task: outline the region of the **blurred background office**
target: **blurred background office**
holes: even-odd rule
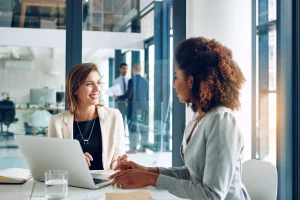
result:
[[[177,166],[183,164],[178,153],[184,128],[192,116],[192,110],[179,102],[173,91],[173,51],[178,42],[188,37],[199,36],[214,38],[232,50],[233,56],[245,75],[247,80],[241,94],[241,108],[236,114],[243,129],[245,145],[245,161],[251,158],[269,161],[284,171],[290,165],[295,147],[288,141],[296,141],[288,130],[299,130],[288,123],[297,124],[289,109],[292,104],[290,96],[293,89],[289,84],[294,79],[283,77],[290,73],[288,66],[296,67],[296,64],[291,65],[293,52],[284,57],[282,52],[288,52],[287,48],[292,49],[298,40],[296,36],[283,34],[297,34],[297,31],[285,30],[293,26],[293,30],[298,30],[299,18],[290,19],[290,13],[299,13],[297,0],[248,0],[244,1],[234,0],[215,0],[211,1],[201,0],[85,0],[81,1],[49,0],[0,0],[0,93],[4,93],[0,98],[0,169],[13,166],[26,167],[24,162],[13,139],[13,134],[23,134],[41,136],[47,135],[47,121],[51,115],[61,112],[65,109],[64,91],[66,74],[73,65],[83,62],[93,62],[97,64],[102,76],[102,93],[99,103],[116,108],[116,102],[106,94],[105,90],[112,86],[114,81],[120,74],[119,67],[121,63],[128,63],[127,78],[133,77],[131,67],[138,62],[141,66],[141,73],[149,82],[148,122],[149,127],[147,151],[130,154],[135,161],[144,165]],[[125,125],[126,147],[129,151],[128,129]],[[290,183],[288,177],[281,177],[286,183]],[[282,84],[291,89],[285,91]],[[284,187],[284,194],[288,193],[288,189]],[[291,45],[291,37],[296,42]],[[286,8],[291,10],[285,13]]]

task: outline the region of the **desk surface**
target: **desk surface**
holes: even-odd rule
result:
[[[3,200],[9,199],[12,200],[26,200],[30,199],[34,186],[35,181],[32,179],[30,179],[30,180],[23,184],[0,184],[0,199]]]
[[[68,187],[68,194],[65,200],[105,200],[105,194],[115,192],[113,193],[120,192],[130,192],[140,190],[146,190],[150,191],[153,199],[156,200],[176,200],[181,199],[171,194],[165,190],[159,190],[153,187],[150,187],[138,189],[127,189],[125,190],[114,187],[110,185],[96,190],[85,189],[81,188],[72,187]],[[20,185],[0,185],[0,195],[1,193],[0,199],[21,200],[30,200],[28,199],[37,200],[46,200],[44,190],[44,183],[42,182],[35,181],[31,179],[24,184]]]

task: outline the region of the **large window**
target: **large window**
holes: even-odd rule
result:
[[[134,77],[132,70],[133,66],[138,63],[141,67],[140,75],[148,81],[148,91],[147,112],[140,111],[137,115],[138,133],[136,136],[136,151],[131,151],[132,135],[137,133],[132,133],[130,129],[132,120],[128,117],[125,111],[124,115],[126,151],[130,154],[131,159],[139,163],[150,166],[158,165],[167,167],[172,165],[172,143],[170,130],[172,109],[172,101],[163,100],[171,98],[172,92],[172,78],[167,79],[171,81],[159,85],[160,78],[161,62],[166,64],[166,68],[173,67],[169,59],[162,60],[162,56],[155,54],[155,50],[154,39],[156,38],[154,29],[155,18],[162,21],[162,12],[166,12],[170,7],[164,9],[162,1],[156,4],[152,1],[140,1],[139,8],[139,17],[129,20],[128,19],[135,11],[136,1],[130,1],[84,0],[83,3],[89,6],[83,8],[83,49],[82,54],[84,62],[95,62],[103,75],[103,93],[102,98],[106,104],[118,109],[127,111],[129,113],[128,100],[118,101],[106,95],[105,90],[112,86],[115,79],[120,76],[119,67],[121,63],[127,63],[128,67],[126,77],[130,78]],[[169,37],[167,53],[172,55],[172,39]],[[107,17],[110,12],[113,18],[110,29],[107,23]],[[119,33],[112,33],[109,37],[102,31],[119,31]],[[161,30],[170,29],[169,24],[168,27],[160,27]],[[144,128],[148,126],[147,133],[142,133]],[[163,88],[168,88],[168,93],[162,92]],[[173,76],[172,70],[166,77]],[[161,9],[155,9],[155,6],[160,6]],[[159,101],[154,100],[159,95]],[[164,43],[161,39],[160,44]],[[170,20],[170,15],[168,15],[168,19]],[[114,68],[108,70],[108,67]],[[111,64],[108,63],[110,58]],[[112,11],[107,10],[108,8]]]
[[[276,29],[276,0],[258,0],[257,3],[257,51],[256,74],[257,82],[256,95],[257,99],[256,116],[256,127],[252,127],[256,129],[256,147],[255,151],[256,159],[266,160],[272,162],[275,166],[276,162],[276,93]]]
[[[172,135],[171,131],[172,119],[172,61],[172,31],[168,34],[167,38],[162,38],[154,28],[159,28],[160,32],[170,31],[171,27],[170,14],[170,4],[167,8],[163,2],[130,0],[83,0],[79,3],[74,1],[69,8],[69,1],[59,0],[48,1],[40,0],[7,0],[0,2],[0,31],[3,38],[0,42],[0,93],[2,93],[0,100],[10,103],[13,115],[8,123],[1,121],[0,140],[0,169],[11,167],[27,167],[13,138],[14,134],[41,136],[46,136],[50,116],[65,111],[65,85],[66,71],[79,62],[92,62],[97,65],[102,77],[102,91],[99,103],[118,109],[115,100],[104,92],[113,85],[113,81],[120,75],[119,67],[121,63],[126,62],[128,66],[127,78],[133,78],[132,69],[134,64],[139,63],[141,67],[141,76],[149,82],[148,91],[147,112],[137,113],[138,117],[137,123],[149,125],[149,131],[144,135],[139,135],[137,145],[138,152],[130,155],[131,159],[141,164],[152,166],[158,165],[167,167],[172,165]],[[126,146],[126,150],[130,150],[130,140],[129,119],[124,115]],[[66,13],[77,12],[82,9],[82,20],[75,20]],[[167,12],[168,26],[159,23],[164,20],[163,12]],[[80,27],[82,22],[82,33],[68,27]],[[166,45],[166,57],[162,56],[162,45]],[[142,148],[141,137],[146,141],[146,148]],[[152,44],[145,48],[144,44],[152,39]],[[154,41],[159,45],[154,45]]]

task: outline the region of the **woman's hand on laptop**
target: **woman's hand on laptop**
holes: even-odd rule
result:
[[[85,152],[84,155],[87,163],[90,168],[91,164],[90,162],[93,161],[93,157],[87,152]]]
[[[117,161],[117,165],[121,163],[121,162],[128,161],[130,160],[127,154],[125,154],[121,156],[118,156]]]

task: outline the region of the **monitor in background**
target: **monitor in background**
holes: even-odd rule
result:
[[[65,97],[65,93],[63,92],[56,92],[56,103],[62,103],[63,102]]]
[[[33,104],[40,104],[41,102],[51,104],[55,104],[56,102],[56,90],[51,88],[43,88],[41,89],[30,89],[30,103]]]

